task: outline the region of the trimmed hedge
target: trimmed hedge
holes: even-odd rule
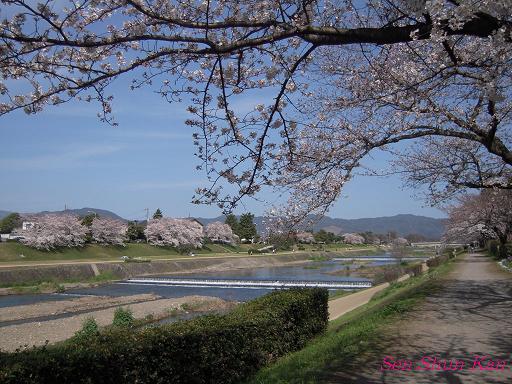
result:
[[[426,263],[429,268],[436,267],[442,264],[451,258],[451,254],[449,253],[447,254],[441,255],[431,258],[426,261]]]
[[[134,331],[113,329],[81,343],[69,341],[56,346],[40,347],[14,353],[0,353],[0,382],[5,384],[82,383],[232,383],[239,382],[286,353],[300,349],[312,338],[326,330],[328,319],[328,292],[321,289],[295,289],[273,292],[265,296],[239,306],[226,315],[209,315],[187,321]]]

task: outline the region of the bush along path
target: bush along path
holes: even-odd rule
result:
[[[203,316],[193,320],[126,332],[128,315],[119,313],[118,317],[121,327],[113,327],[110,331],[98,333],[92,332],[54,346],[40,347],[16,353],[0,353],[0,384],[107,383],[183,383],[226,384],[239,382],[284,354],[303,348],[310,339],[325,331],[328,320],[327,304],[328,294],[326,290],[316,289],[298,289],[285,291],[277,291],[237,307],[226,315]]]
[[[277,363],[260,371],[250,382],[255,383],[416,383],[420,384],[445,383],[449,384],[470,383],[512,383],[512,280],[508,274],[500,270],[494,261],[481,254],[459,255],[455,260],[431,269],[428,274],[396,284],[379,293],[366,305],[332,322],[326,335],[318,337],[304,349],[280,359]]]

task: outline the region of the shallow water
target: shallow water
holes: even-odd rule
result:
[[[369,279],[347,276],[330,275],[325,273],[345,268],[341,261],[322,261],[320,262],[311,262],[299,265],[289,266],[253,268],[224,271],[193,273],[174,275],[159,275],[153,277],[194,278],[206,278],[245,280],[295,280],[318,281],[368,281]],[[114,283],[93,288],[68,291],[72,293],[91,294],[113,296],[120,296],[145,293],[152,293],[167,298],[174,298],[193,295],[215,296],[226,300],[245,301],[261,296],[273,290],[272,289],[250,288],[237,288],[231,287],[227,288],[215,287],[184,287],[160,285],[142,285],[133,284],[127,285]],[[387,262],[376,262],[368,265],[384,264]]]
[[[146,293],[153,293],[164,298],[174,298],[192,295],[213,296],[235,301],[246,301],[264,295],[273,289],[250,288],[190,287],[180,287],[172,286],[123,284],[111,283],[92,288],[82,288],[70,290],[64,294],[12,295],[0,297],[0,307],[8,307],[18,305],[32,304],[43,301],[56,300],[67,300],[84,295],[117,296],[122,296]],[[193,278],[206,278],[252,280],[296,280],[319,281],[368,281],[368,279],[347,276],[331,275],[325,273],[346,268],[348,266],[352,269],[360,265],[356,262],[347,265],[342,261],[325,261],[309,262],[304,264],[289,266],[253,268],[210,272],[181,274],[177,275],[159,275],[154,277]],[[371,266],[389,264],[397,261],[390,257],[390,261],[375,261],[365,264]],[[379,257],[389,255],[384,254]]]

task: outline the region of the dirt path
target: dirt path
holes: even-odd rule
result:
[[[512,383],[512,274],[503,271],[491,260],[483,255],[473,254],[459,257],[454,269],[442,282],[444,288],[432,294],[421,306],[397,323],[385,328],[385,337],[378,342],[379,348],[342,367],[333,367],[322,382],[335,383],[433,383],[437,384],[446,383],[452,384],[467,383]],[[436,365],[434,359],[444,367],[443,360],[449,361],[445,368],[449,369],[451,360],[453,370],[439,369],[439,364]],[[482,370],[490,367],[491,359],[498,370]]]

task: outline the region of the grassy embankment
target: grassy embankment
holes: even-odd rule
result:
[[[159,247],[141,243],[129,243],[124,246],[103,246],[95,244],[90,244],[82,248],[65,248],[52,251],[42,251],[31,248],[17,242],[0,243],[0,263],[7,262],[14,262],[18,263],[31,262],[72,261],[117,261],[123,256],[148,258],[153,259],[182,258],[193,257],[180,253],[174,247]],[[243,244],[236,246],[232,246],[217,244],[206,244],[203,248],[194,250],[195,257],[222,255],[233,256],[237,255],[247,257],[249,249],[259,247],[260,245]],[[360,251],[368,254],[383,252],[374,246],[350,246],[341,244],[323,245],[323,251],[335,252],[337,251],[341,253],[347,252]],[[297,250],[294,252],[311,252],[322,251],[319,247],[308,246],[303,250]],[[281,251],[280,253],[291,253],[292,251]],[[272,253],[266,253],[261,255],[272,255]]]
[[[382,254],[384,251],[381,247],[373,245],[363,244],[356,245],[348,244],[302,244],[298,246],[295,246],[296,252],[330,252],[339,253],[341,257],[345,255],[348,256],[354,256],[359,254],[370,255]]]
[[[8,242],[4,243],[0,243],[0,262],[27,262],[50,261],[112,261],[119,260],[121,256],[140,257],[155,259],[188,257],[186,254],[180,254],[175,248],[169,247],[158,247],[142,243],[130,243],[125,246],[103,246],[92,244],[86,246],[82,248],[67,248],[51,251],[40,251],[26,246],[17,242]],[[234,254],[241,252],[247,255],[247,246],[243,245],[235,247],[217,244],[208,244],[204,247],[193,252],[198,256],[208,256],[216,254]]]
[[[384,327],[394,322],[403,314],[414,309],[423,298],[440,288],[439,277],[446,274],[452,267],[454,262],[450,261],[432,269],[426,274],[412,278],[401,283],[393,283],[390,287],[379,293],[367,304],[331,322],[326,333],[312,341],[302,350],[285,356],[269,367],[262,369],[257,375],[247,382],[248,384],[279,383],[313,383],[322,382],[331,372],[335,372],[337,367],[346,367],[360,354],[378,349],[380,339],[384,332]]]

